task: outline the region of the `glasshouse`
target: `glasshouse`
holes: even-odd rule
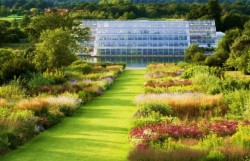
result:
[[[115,21],[103,20],[98,21],[92,20],[84,20],[81,27],[90,27],[93,38],[88,44],[92,49],[90,54],[94,57],[98,57],[105,61],[113,61],[116,59],[122,59],[126,60],[132,57],[145,58],[163,58],[159,60],[165,60],[170,63],[174,60],[181,60],[184,56],[184,50],[191,44],[199,44],[199,46],[207,48],[215,47],[217,43],[217,39],[215,23],[213,20],[201,21],[170,20],[162,21],[136,20],[125,21],[119,20]]]

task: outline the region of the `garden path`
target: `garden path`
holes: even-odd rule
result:
[[[24,145],[0,158],[1,161],[122,161],[126,160],[130,147],[128,143],[130,120],[136,107],[132,103],[135,96],[139,94],[142,90],[143,76],[146,70],[137,70],[129,69],[124,72],[115,82],[109,90],[86,105],[81,108],[74,116],[65,119],[58,125],[42,133]]]

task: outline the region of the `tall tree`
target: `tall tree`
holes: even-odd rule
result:
[[[236,38],[230,47],[230,55],[227,61],[226,60],[226,65],[230,66],[242,71],[245,74],[250,74],[250,69],[249,71],[250,62],[249,64],[250,58],[250,21],[244,25],[244,29],[239,37]]]
[[[20,22],[20,26],[23,28],[28,26],[31,21],[30,17],[28,15],[24,15],[24,16]]]
[[[63,66],[66,66],[70,64],[75,60],[76,60],[76,52],[77,46],[76,41],[72,36],[71,32],[69,30],[65,30],[61,28],[57,28],[59,29],[51,30],[47,30],[43,32],[42,33],[38,43],[36,45],[35,53],[36,53],[34,61],[36,65],[36,67],[40,70],[52,69],[59,68]]]
[[[184,55],[185,61],[192,63],[198,63],[205,60],[205,52],[203,48],[200,48],[198,44],[193,44],[189,46],[185,51]]]
[[[219,1],[217,0],[209,0],[208,3],[208,13],[210,16],[210,17],[214,19],[216,24],[217,30],[221,30],[222,29],[221,22],[221,18],[222,10],[219,4]]]
[[[228,30],[218,44],[217,48],[215,50],[215,54],[207,57],[206,62],[204,62],[208,65],[213,66],[223,66],[225,62],[226,62],[230,55],[231,50],[230,48],[236,39],[241,36],[241,30],[236,28],[237,29],[234,29]]]
[[[12,22],[12,27],[14,28],[18,28],[19,26],[19,24],[17,20],[15,18]]]
[[[71,30],[72,28],[75,24],[74,19],[66,15],[60,15],[56,13],[54,14],[47,14],[38,16],[32,19],[32,20],[28,27],[29,35],[32,39],[32,40],[36,40],[35,41],[39,39],[41,33],[46,30],[53,30],[57,28],[61,28],[64,30]]]

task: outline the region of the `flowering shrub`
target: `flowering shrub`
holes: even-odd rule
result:
[[[105,63],[91,64],[81,61],[76,61],[71,66],[53,71],[47,71],[42,74],[36,73],[31,75],[32,77],[28,80],[24,82],[17,80],[10,82],[10,83],[0,87],[0,154],[4,153],[15,148],[20,144],[25,142],[35,135],[58,123],[66,116],[71,116],[80,106],[80,105],[89,101],[95,96],[102,95],[107,88],[111,85],[118,74],[122,72],[125,67],[125,64],[113,64]],[[24,84],[28,89],[23,88]]]
[[[149,87],[151,86],[144,87],[144,93],[148,94],[151,93],[159,93],[157,94],[164,93],[196,93],[203,90],[201,86],[197,85],[187,85],[185,86],[172,86],[167,88],[165,87]]]
[[[190,85],[193,83],[189,80],[170,80],[166,82],[154,81],[151,80],[147,82],[143,85],[146,87],[155,87],[153,88],[158,87],[164,87],[179,86],[185,86]]]
[[[161,140],[164,141],[167,135],[175,138],[187,137],[196,138],[203,137],[204,135],[204,133],[199,129],[197,124],[183,125],[177,125],[170,123],[166,122],[168,123],[162,123],[155,125],[150,125],[140,128],[135,128],[131,130],[131,138],[140,140],[147,143],[151,141]]]
[[[45,117],[37,117],[36,120],[35,120],[37,125],[44,127],[49,127],[49,122],[47,118]]]
[[[148,143],[151,141],[164,141],[167,137],[180,138],[195,138],[197,139],[205,137],[207,135],[211,134],[215,134],[218,136],[228,136],[232,135],[236,133],[239,122],[235,121],[216,121],[211,123],[203,122],[198,122],[200,123],[195,122],[187,123],[176,124],[169,122],[164,122],[159,124],[153,125],[148,125],[143,127],[139,127],[132,129],[130,134],[132,139],[140,140],[141,142]],[[241,122],[239,123],[246,126],[246,122]]]
[[[238,125],[238,121],[215,121],[217,122],[213,122],[208,128],[212,131],[210,132],[217,134],[218,136],[222,136],[233,135],[235,133],[236,133]]]
[[[163,71],[155,71],[157,72],[148,73],[144,76],[147,78],[161,78],[169,76],[172,77],[178,76],[180,73],[179,71],[173,72],[167,71],[169,72]]]
[[[224,71],[220,68],[216,68],[204,66],[185,65],[177,66],[173,64],[150,64],[147,68],[147,74],[144,76],[148,79],[144,84],[144,94],[139,95],[135,100],[135,103],[139,108],[134,115],[133,126],[130,133],[131,140],[136,143],[136,147],[129,155],[129,160],[146,160],[150,161],[157,160],[178,160],[182,161],[189,160],[194,160],[215,161],[213,160],[230,161],[249,160],[250,154],[250,141],[249,137],[250,131],[250,120],[242,120],[250,117],[250,104],[249,89],[250,80],[246,79],[235,79],[224,76]],[[227,120],[220,118],[225,116]],[[201,153],[195,150],[202,150]]]
[[[52,97],[48,97],[44,99],[48,102],[49,102],[50,106],[55,108],[55,107],[59,109],[59,111],[63,112],[65,116],[71,116],[73,113],[79,106],[81,102],[81,100],[77,98],[70,96],[66,96],[60,95],[62,96]]]

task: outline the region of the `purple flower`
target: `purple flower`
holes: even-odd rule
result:
[[[103,91],[99,89],[98,92],[97,90],[98,95],[102,95],[104,92]]]

